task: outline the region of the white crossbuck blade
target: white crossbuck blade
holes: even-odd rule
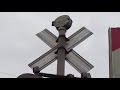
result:
[[[37,34],[36,35],[42,40],[50,47],[53,48],[47,52],[34,61],[29,64],[30,67],[33,68],[36,66],[39,66],[40,70],[41,70],[53,62],[57,59],[57,55],[54,53],[57,51],[57,47],[58,43],[56,41],[57,37],[49,31],[46,29],[41,32]],[[73,50],[68,54],[66,56],[66,61],[76,69],[79,73],[86,72],[90,71],[93,67],[93,65],[92,65],[88,62],[86,60]],[[84,27],[82,28],[69,37],[68,36],[69,41],[65,42],[67,43],[66,47],[67,51],[71,50],[73,48],[83,41],[91,35],[93,34],[93,33],[89,31],[89,30]]]

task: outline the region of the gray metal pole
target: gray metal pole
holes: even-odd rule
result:
[[[57,53],[58,55],[57,70],[57,75],[64,75],[65,69],[65,57],[66,51],[65,47],[66,43],[66,39],[65,35],[66,31],[67,30],[71,27],[72,23],[72,21],[68,15],[63,15],[59,17],[54,21],[52,22],[52,26],[55,26],[58,31],[59,31],[58,44],[58,49]]]
[[[66,48],[65,50],[66,40],[65,34],[66,32],[66,28],[60,27],[62,28],[59,28],[58,32],[59,30],[58,44],[58,56],[57,69],[57,75],[64,75],[65,69],[65,60]]]

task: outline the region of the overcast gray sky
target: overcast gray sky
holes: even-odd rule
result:
[[[119,27],[120,25],[120,12],[0,12],[0,78],[15,78],[21,74],[26,73],[32,73],[32,71],[30,67],[28,67],[28,64],[49,50],[50,50],[50,47],[46,45],[43,41],[38,38],[35,34],[45,29],[46,28],[47,29],[57,36],[58,36],[58,32],[55,28],[55,27],[51,26],[52,21],[54,21],[58,16],[63,15],[69,15],[73,21],[72,27],[67,31],[67,37],[69,36],[84,26],[85,27],[94,33],[94,34],[73,49],[77,52],[94,66],[94,67],[90,72],[92,77],[95,78],[108,78],[109,76],[109,64],[108,37],[108,31],[109,27]],[[65,74],[73,74],[77,77],[81,75],[72,67],[67,63],[66,64]],[[42,72],[47,73],[51,73],[56,74],[56,61],[49,66],[45,68]]]

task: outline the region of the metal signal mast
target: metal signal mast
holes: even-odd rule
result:
[[[81,56],[76,52],[73,49],[73,48],[86,39],[93,34],[93,33],[86,28],[84,27],[79,30],[70,36],[71,37],[66,38],[66,34],[67,30],[71,27],[72,23],[72,22],[71,18],[67,15],[63,15],[59,17],[55,19],[56,20],[52,22],[52,26],[56,26],[54,27],[58,30],[59,34],[58,39],[56,36],[46,29],[37,34],[36,35],[50,47],[53,48],[47,52],[29,64],[28,66],[33,69],[33,74],[34,72],[35,76],[33,75],[31,76],[36,78],[36,77],[40,76],[40,78],[42,77],[59,78],[79,78],[73,76],[75,75],[69,74],[66,76],[64,76],[65,70],[65,60],[71,65],[80,73],[81,73],[81,78],[91,78],[91,77],[90,73],[86,73],[91,70],[94,66],[92,65],[88,62]],[[53,62],[55,62],[53,61],[57,60],[57,75],[52,74],[42,73],[40,71],[49,65]],[[19,77],[20,78],[24,77],[24,75]],[[28,77],[30,76],[29,74]]]

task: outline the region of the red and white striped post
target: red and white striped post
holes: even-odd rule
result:
[[[110,78],[120,78],[120,28],[109,28],[109,74]]]

